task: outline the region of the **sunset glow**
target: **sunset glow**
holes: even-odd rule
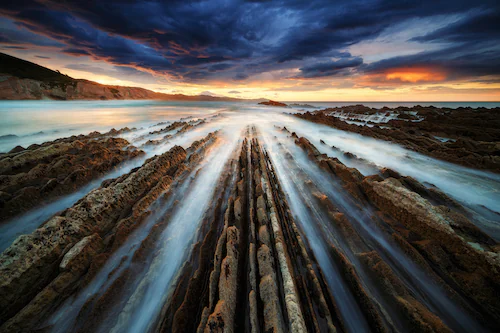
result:
[[[475,333],[500,332],[500,6],[500,0],[356,0],[2,0],[0,8],[0,333],[20,332],[205,333]]]
[[[179,2],[168,6],[155,2],[131,2],[129,6],[113,6],[114,17],[107,17],[108,7],[99,4],[69,3],[62,5],[52,1],[29,1],[19,5],[0,6],[0,51],[64,73],[76,78],[91,80],[102,84],[136,86],[164,93],[198,94],[203,93],[244,98],[271,98],[287,100],[351,100],[355,101],[378,100],[459,100],[500,101],[500,82],[499,33],[494,27],[498,17],[494,9],[484,10],[481,4],[473,5],[405,4],[395,10],[376,1],[357,6],[320,0],[315,6],[309,6],[307,1],[298,1],[292,5],[282,1],[244,2],[197,1],[190,5]]]
[[[389,80],[398,80],[402,82],[408,82],[412,83],[423,82],[438,82],[446,80],[446,74],[426,69],[409,69],[407,70],[397,70],[386,74],[386,78]]]

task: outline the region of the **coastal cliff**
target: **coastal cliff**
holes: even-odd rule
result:
[[[108,86],[85,80],[74,80],[66,82],[46,82],[30,79],[22,79],[17,77],[1,75],[0,80],[0,99],[9,100],[34,100],[45,99],[62,100],[99,99],[103,100],[116,99],[161,99],[163,94],[158,93],[141,88],[133,87]]]
[[[75,79],[68,76],[36,64],[1,53],[0,54],[0,100],[39,100],[43,99],[58,100],[136,100],[148,99],[182,101],[247,101],[243,99],[224,97],[220,97],[205,95],[198,95],[192,96],[180,94],[168,94],[160,93],[137,87],[113,86],[100,84],[92,81],[80,79]]]

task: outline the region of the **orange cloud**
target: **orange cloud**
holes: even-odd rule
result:
[[[385,78],[390,81],[394,80],[402,82],[414,83],[421,82],[440,82],[445,80],[447,76],[444,72],[435,69],[429,68],[401,68],[390,71],[392,72],[385,73]]]
[[[442,83],[448,79],[447,73],[441,69],[434,67],[413,67],[409,68],[395,68],[386,70],[386,71],[364,75],[355,80],[355,87],[366,87],[374,89],[392,89],[408,85],[423,84]]]

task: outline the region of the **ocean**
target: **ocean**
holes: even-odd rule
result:
[[[256,103],[228,102],[180,102],[141,100],[131,101],[127,100],[99,101],[0,101],[0,152],[6,152],[18,145],[26,147],[34,143],[41,143],[63,137],[81,134],[87,134],[93,131],[107,131],[113,128],[118,129],[125,127],[147,127],[163,121],[177,120],[183,117],[204,117],[222,111],[234,111],[256,107]],[[307,104],[321,108],[359,104],[379,108],[386,106],[390,107],[405,106],[411,107],[416,105],[459,108],[457,107],[500,107],[500,103],[494,102],[353,102],[309,102],[288,102],[293,103]]]

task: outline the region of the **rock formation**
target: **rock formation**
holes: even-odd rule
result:
[[[0,53],[0,100],[39,100],[43,99],[60,100],[141,100],[147,99],[181,101],[256,101],[234,98],[203,95],[164,94],[137,87],[129,87],[105,85],[82,79],[75,79],[63,74],[24,60],[16,58],[6,54]]]
[[[230,150],[226,137],[219,132],[213,132],[184,148],[177,146],[145,160],[142,165],[114,179],[108,179],[71,206],[51,217],[30,234],[20,236],[0,256],[0,332],[53,331],[87,332],[141,330],[155,332],[346,332],[361,330],[377,332],[436,332],[499,331],[500,303],[496,296],[500,286],[500,248],[497,242],[476,226],[476,215],[443,192],[393,170],[370,165],[377,172],[365,176],[357,168],[345,166],[340,160],[321,153],[308,139],[281,127],[271,128],[272,134],[260,132],[257,127],[248,126]],[[66,138],[5,154],[0,160],[4,187],[13,193],[33,181],[51,177],[52,168],[65,179],[82,167],[92,170],[82,183],[124,161],[141,153],[113,131]],[[205,122],[185,119],[177,122],[160,124],[159,129],[135,138],[149,146],[161,145]],[[346,151],[346,158],[362,163],[369,163]],[[180,248],[175,258],[167,244]],[[193,200],[202,196],[208,201],[206,205]],[[214,182],[210,189],[201,186],[209,180]],[[61,195],[66,189],[56,176],[59,186]],[[220,163],[220,169],[210,169],[211,164]],[[36,185],[30,185],[39,192],[45,187]],[[226,150],[229,157],[222,159],[221,153]],[[188,235],[181,232],[193,228]]]
[[[108,133],[102,134],[95,132],[88,135],[55,140],[41,145],[32,145],[26,149],[18,147],[7,154],[0,155],[0,216],[5,220],[39,205],[49,202],[55,198],[74,191],[93,180],[105,174],[122,163],[145,153],[129,144],[127,140],[110,136],[130,131],[127,129],[122,131],[113,130]]]
[[[72,207],[52,218],[31,234],[19,237],[0,257],[0,274],[3,278],[0,284],[0,319],[3,324],[1,331],[20,331],[39,323],[44,316],[77,288],[79,284],[84,283],[83,275],[93,273],[88,269],[93,266],[102,264],[100,253],[110,253],[141,223],[148,214],[148,206],[168,189],[177,177],[183,177],[187,169],[200,158],[192,158],[212,143],[215,138],[212,134],[202,141],[196,143],[187,151],[177,145],[165,153],[147,160],[142,167],[107,183],[90,193]]]
[[[260,105],[272,106],[277,107],[288,107],[288,105],[284,103],[271,100],[267,101],[266,101],[258,103]]]
[[[473,168],[484,169],[500,173],[500,158],[497,154],[500,150],[500,124],[499,120],[500,109],[488,109],[480,108],[476,109],[466,108],[451,109],[430,107],[399,108],[393,109],[374,110],[363,106],[350,106],[352,107],[334,108],[300,114],[296,114],[297,117],[343,130],[379,139],[397,143],[408,149],[439,159]],[[390,120],[383,124],[359,125],[347,122],[331,114],[340,111],[363,115],[386,110],[393,112],[399,112],[399,118]],[[422,118],[415,119],[416,115]]]

